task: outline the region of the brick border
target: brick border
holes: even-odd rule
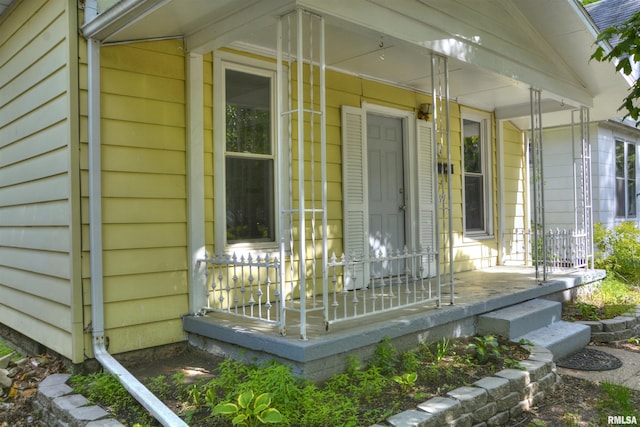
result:
[[[370,427],[435,427],[445,425],[453,427],[484,427],[502,425],[510,419],[514,418],[538,404],[549,394],[554,392],[560,378],[556,371],[552,353],[544,347],[536,346],[527,346],[530,354],[528,359],[519,363],[524,369],[504,369],[493,376],[484,378],[469,386],[461,387],[447,393],[445,397],[436,397],[420,404],[416,408],[388,417],[383,424],[376,424]]]
[[[637,306],[634,310],[624,315],[609,319],[598,321],[575,321],[588,326],[591,328],[591,340],[596,343],[608,343],[627,340],[632,337],[640,335],[640,306]]]

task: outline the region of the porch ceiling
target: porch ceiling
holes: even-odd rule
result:
[[[326,17],[326,64],[331,68],[425,91],[431,93],[430,52],[449,56],[450,96],[462,104],[496,112],[496,117],[513,121],[521,128],[529,127],[529,88],[533,86],[543,91],[543,125],[548,126],[569,123],[571,116],[566,110],[582,105],[592,107],[591,120],[600,120],[617,117],[616,111],[630,84],[609,65],[589,61],[596,33],[581,6],[574,0],[408,0],[123,0],[83,27],[84,34],[108,43],[164,37],[184,37],[189,51],[204,53],[223,46],[234,46],[269,55],[275,52],[275,18],[299,5]]]

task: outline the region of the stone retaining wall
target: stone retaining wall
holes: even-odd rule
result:
[[[640,306],[625,315],[616,317],[611,319],[596,321],[582,321],[576,322],[588,325],[591,329],[591,340],[597,343],[606,343],[618,341],[624,341],[636,336],[640,336]]]
[[[43,420],[47,426],[56,427],[125,427],[120,422],[110,417],[109,413],[99,406],[95,405],[90,405],[84,396],[73,393],[73,389],[65,383],[71,374],[54,374],[45,378],[39,385],[35,405],[40,412]]]
[[[418,405],[416,409],[405,411],[387,418],[384,423],[370,427],[380,427],[388,426],[397,427],[434,427],[446,425],[452,427],[484,427],[501,425],[541,402],[546,396],[554,391],[559,378],[555,371],[552,354],[545,348],[531,346],[529,359],[521,362],[522,370],[514,369],[505,369],[490,377],[484,378],[469,386],[461,387],[446,394],[446,397],[436,397]]]

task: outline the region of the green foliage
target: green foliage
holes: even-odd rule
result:
[[[396,349],[391,342],[389,337],[384,337],[375,350],[372,364],[378,367],[383,374],[388,375],[392,375],[396,373],[399,360],[398,353]]]
[[[224,402],[217,405],[212,409],[212,415],[223,415],[231,419],[233,426],[252,427],[268,424],[275,424],[283,422],[282,414],[275,408],[271,408],[271,398],[269,393],[263,393],[254,398],[254,394],[252,389],[241,394],[237,398],[237,404],[229,402]]]
[[[418,377],[417,373],[413,372],[411,373],[407,373],[402,375],[392,376],[392,380],[400,385],[402,393],[407,393],[410,389],[414,387]]]
[[[498,358],[502,355],[499,350],[499,343],[496,337],[488,335],[483,337],[474,337],[475,343],[468,344],[468,348],[474,350],[476,359],[479,364],[486,364],[491,356]]]
[[[616,63],[616,71],[621,71],[630,76],[632,70],[633,62],[640,63],[640,11],[636,11],[626,22],[609,27],[600,33],[597,38],[598,46],[590,58],[602,62],[612,62]],[[625,118],[629,117],[635,120],[637,127],[640,123],[640,104],[637,99],[640,99],[640,80],[637,80],[631,88],[627,96],[624,98],[619,110],[626,110]],[[617,42],[609,52],[608,47],[603,47],[603,42],[609,43],[615,40],[618,38]]]
[[[601,412],[605,412],[609,414],[626,415],[635,415],[634,411],[635,409],[632,399],[631,390],[624,386],[615,384],[608,381],[603,381],[602,386],[606,398],[599,400]]]
[[[596,258],[596,267],[605,269],[608,272],[628,282],[635,283],[640,283],[640,229],[632,222],[624,222],[612,228],[607,228],[599,223],[594,225],[594,243],[597,249]]]
[[[433,346],[425,345],[424,350],[428,353],[431,359],[434,363],[438,363],[442,361],[445,357],[449,355],[450,351],[450,340],[444,336],[441,341],[436,342]]]
[[[69,382],[75,392],[84,396],[91,402],[110,409],[115,413],[122,412],[127,412],[133,415],[136,420],[142,424],[150,424],[154,420],[147,412],[129,393],[122,385],[114,374],[107,373],[96,373],[85,376],[81,375],[74,375],[70,377]]]

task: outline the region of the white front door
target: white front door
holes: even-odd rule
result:
[[[368,192],[369,222],[369,246],[375,255],[384,257],[403,250],[406,244],[405,229],[406,210],[407,203],[405,187],[403,145],[403,123],[402,119],[371,114],[367,114],[367,138]],[[372,271],[373,277],[378,277],[382,274],[381,270],[382,266],[373,266]]]

